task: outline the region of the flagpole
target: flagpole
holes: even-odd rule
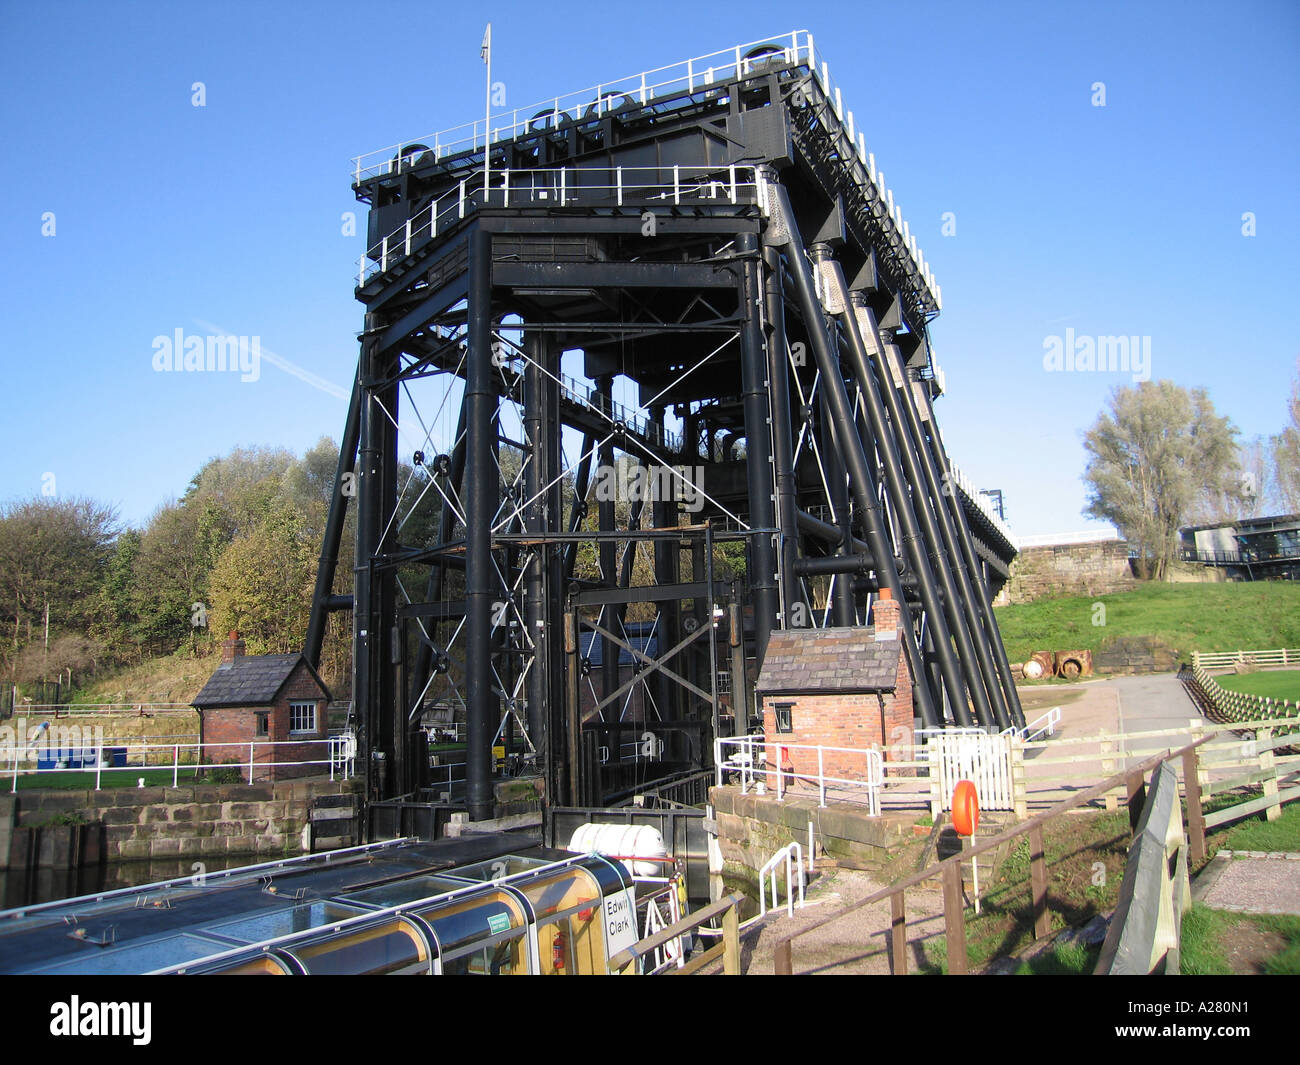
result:
[[[484,175],[484,206],[488,206],[490,185],[490,124],[491,90],[491,25],[489,21],[484,37],[482,50],[486,65],[485,116]]]

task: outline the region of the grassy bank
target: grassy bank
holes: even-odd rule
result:
[[[1227,690],[1275,699],[1294,700],[1300,699],[1300,670],[1279,670],[1248,674],[1220,676],[1216,678],[1221,687]]]
[[[1071,597],[997,607],[996,616],[1011,662],[1025,661],[1034,650],[1101,649],[1104,642],[1115,637],[1154,636],[1189,658],[1192,651],[1211,652],[1300,646],[1300,582],[1272,582],[1209,584],[1168,584],[1152,582],[1125,593],[1092,597]]]

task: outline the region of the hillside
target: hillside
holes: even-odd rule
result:
[[[995,608],[1010,662],[1024,662],[1034,650],[1099,649],[1107,638],[1153,635],[1188,659],[1193,651],[1226,651],[1300,646],[1300,584],[1287,582],[1257,582],[1253,583],[1199,584],[1147,583],[1129,592],[1093,597],[1069,597]],[[1095,607],[1102,603],[1105,616]]]

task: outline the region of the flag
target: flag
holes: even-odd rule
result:
[[[488,22],[481,46],[480,57],[485,63],[490,62],[491,40],[491,24]]]

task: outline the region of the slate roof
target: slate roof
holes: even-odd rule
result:
[[[772,633],[756,689],[762,693],[858,692],[894,691],[902,646],[897,640],[876,642],[873,627],[779,630]]]
[[[303,662],[328,699],[330,694],[316,672],[300,653],[275,655],[242,655],[218,667],[205,686],[191,702],[197,708],[270,705],[299,662]]]

